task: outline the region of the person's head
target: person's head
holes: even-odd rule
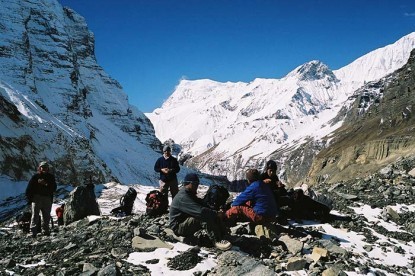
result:
[[[260,174],[258,170],[256,169],[248,169],[246,172],[246,178],[249,184],[253,183],[254,182],[259,180],[260,178]]]
[[[187,174],[182,182],[186,190],[190,191],[196,194],[200,182],[198,177],[197,174],[193,173],[188,173],[190,174]]]
[[[171,156],[171,150],[170,146],[166,145],[163,147],[163,155],[167,157]]]
[[[277,165],[275,161],[271,160],[269,160],[266,164],[266,171],[268,175],[268,176],[272,177],[270,176],[275,176],[276,174],[277,169]]]
[[[46,161],[42,161],[42,163],[41,161],[38,167],[38,172],[41,173],[45,173],[49,171],[49,165]]]

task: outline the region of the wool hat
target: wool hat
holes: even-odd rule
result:
[[[250,184],[251,183],[254,182],[260,179],[260,174],[258,170],[256,169],[248,169],[246,172],[246,178]]]
[[[277,169],[277,165],[275,161],[271,160],[269,160],[266,164],[266,169],[278,170]]]
[[[166,144],[163,148],[163,152],[168,151],[172,152],[171,151],[171,147],[167,145]]]
[[[190,173],[186,175],[183,181],[183,184],[186,185],[192,183],[198,184],[200,183],[199,178],[196,173]]]
[[[40,161],[39,167],[49,167],[49,166],[48,162],[44,161],[42,161],[41,163]]]

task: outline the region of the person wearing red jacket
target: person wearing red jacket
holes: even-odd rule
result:
[[[63,204],[55,209],[55,213],[56,211],[58,225],[63,225],[64,223],[63,217],[65,204],[63,202]]]

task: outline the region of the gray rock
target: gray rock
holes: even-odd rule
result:
[[[94,185],[88,185],[84,186],[79,186],[74,189],[70,194],[69,198],[65,206],[64,213],[64,222],[66,226],[71,223],[82,219],[90,215],[100,215],[100,210],[95,196],[94,189]]]
[[[143,250],[161,248],[166,248],[171,249],[174,247],[160,240],[159,238],[150,236],[148,235],[146,238],[137,236],[132,239],[132,246],[134,249]]]
[[[287,235],[286,235],[279,237],[279,241],[283,242],[286,246],[289,252],[295,255],[301,252],[303,248],[304,244],[303,242],[291,238]]]
[[[400,215],[392,208],[389,206],[388,205],[385,209],[387,215],[394,221],[398,221],[400,219]]]
[[[358,196],[356,195],[351,194],[347,194],[339,192],[336,192],[337,195],[345,199],[350,200],[354,200],[358,199]]]
[[[111,264],[103,268],[98,272],[97,276],[116,276],[121,275],[118,269],[115,264]]]
[[[218,266],[208,275],[260,275],[262,276],[275,275],[274,269],[269,268],[258,261],[240,252],[232,251],[227,251],[218,256]]]
[[[301,270],[305,268],[307,264],[307,260],[301,257],[293,257],[289,259],[286,267],[287,271],[294,271]]]
[[[83,272],[87,272],[92,273],[88,275],[92,275],[98,271],[98,269],[93,265],[89,263],[84,263],[83,268]]]
[[[346,255],[347,253],[347,251],[343,248],[333,243],[332,241],[328,240],[319,240],[318,243],[326,249],[327,249],[330,254],[338,254],[342,256]]]

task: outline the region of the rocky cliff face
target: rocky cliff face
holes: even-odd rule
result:
[[[85,19],[69,8],[64,8],[55,0],[34,0],[30,1],[0,0],[0,15],[2,19],[0,26],[0,99],[1,104],[0,173],[16,179],[27,179],[36,167],[39,161],[45,159],[50,160],[61,182],[76,184],[84,181],[85,176],[93,174],[95,180],[102,182],[115,178],[122,182],[136,182],[149,183],[154,181],[152,166],[161,142],[154,136],[154,129],[144,114],[128,103],[128,99],[118,82],[111,78],[97,63],[94,52],[94,36],[88,29]]]
[[[311,182],[333,182],[354,177],[363,176],[399,159],[403,156],[415,156],[415,118],[414,114],[415,98],[415,51],[412,52],[407,64],[392,74],[378,81],[369,83],[356,92],[350,99],[349,104],[339,116],[344,116],[344,125],[327,138],[331,140],[330,145],[319,153],[312,166],[309,175]]]

